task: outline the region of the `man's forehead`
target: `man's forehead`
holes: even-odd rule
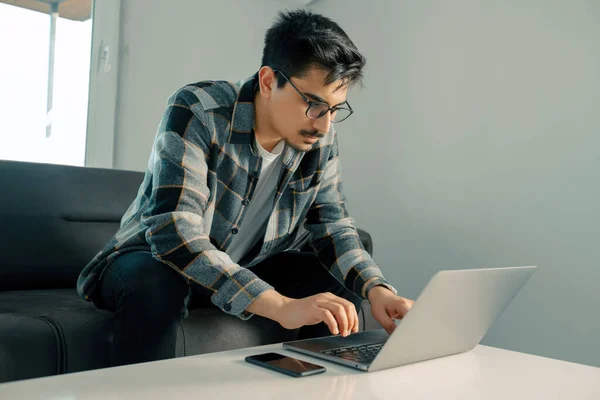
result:
[[[339,104],[345,101],[349,89],[347,84],[341,80],[335,81],[328,85],[325,85],[325,81],[329,73],[330,72],[319,68],[311,68],[300,77],[296,77],[298,85],[305,94],[311,93],[324,100],[331,105]]]

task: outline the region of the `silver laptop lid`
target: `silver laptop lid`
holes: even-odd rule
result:
[[[370,366],[368,371],[373,371],[468,351],[475,347],[485,335],[490,327],[512,300],[535,271],[536,266],[484,269],[440,271],[433,276],[401,323],[397,327]]]

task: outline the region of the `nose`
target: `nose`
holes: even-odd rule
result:
[[[331,121],[332,115],[331,117],[331,112],[327,112],[326,114],[321,117],[314,120],[313,121],[313,129],[314,129],[318,132],[323,134],[327,134],[329,132],[330,128]]]

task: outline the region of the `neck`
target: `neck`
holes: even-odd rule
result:
[[[267,151],[271,152],[282,139],[280,136],[275,133],[269,122],[269,111],[263,97],[260,96],[260,92],[256,92],[254,100],[255,110],[255,136],[260,145]]]

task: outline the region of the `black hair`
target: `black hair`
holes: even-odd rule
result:
[[[363,72],[366,60],[348,36],[337,23],[326,17],[306,10],[294,10],[279,13],[277,20],[267,31],[265,36],[262,65],[281,70],[289,77],[301,77],[313,67],[321,68],[328,72],[324,84],[328,85],[339,80],[343,81],[340,86],[351,85],[358,83],[362,84]],[[278,75],[278,87],[283,87],[286,82],[285,77]]]

